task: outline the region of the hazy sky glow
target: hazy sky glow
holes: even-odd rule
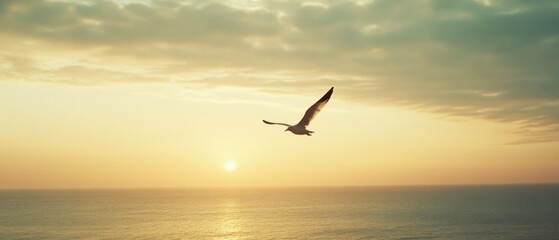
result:
[[[414,184],[462,184],[559,182],[559,27],[559,1],[478,0],[356,1],[52,1],[5,0],[0,4],[0,188],[271,186]],[[336,88],[332,99],[309,128],[317,132],[313,137],[297,136],[284,132],[282,127],[263,125],[261,119],[296,123],[308,107],[332,86]],[[228,159],[237,163],[235,172],[225,172],[223,166]]]

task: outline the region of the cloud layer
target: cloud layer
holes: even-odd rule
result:
[[[559,3],[555,1],[457,1],[435,0],[411,1],[320,1],[310,2],[288,1],[154,1],[147,3],[108,1],[17,1],[0,1],[0,81],[44,81],[77,84],[105,84],[117,82],[173,82],[192,88],[230,86],[277,92],[297,92],[309,88],[324,88],[335,85],[341,98],[367,104],[397,104],[423,111],[437,112],[448,116],[481,118],[519,124],[527,141],[559,141],[559,30],[555,23],[559,22]]]

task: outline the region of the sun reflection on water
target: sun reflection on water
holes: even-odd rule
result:
[[[241,222],[239,214],[239,207],[237,201],[234,199],[227,199],[222,205],[221,210],[222,214],[220,217],[218,224],[218,233],[219,239],[237,239],[241,238]]]

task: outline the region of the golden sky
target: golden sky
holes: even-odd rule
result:
[[[0,2],[0,188],[195,187],[264,186],[471,184],[538,183],[559,182],[559,70],[556,66],[559,54],[559,4],[555,1],[380,1],[75,1],[20,0]],[[292,135],[284,127],[264,125],[261,119],[297,124],[306,109],[333,86],[335,90],[331,100],[308,128],[316,132],[312,137]],[[228,160],[237,164],[232,172],[223,168]]]

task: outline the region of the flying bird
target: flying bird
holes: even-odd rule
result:
[[[290,125],[285,123],[277,123],[264,120],[262,121],[267,124],[283,125],[289,127],[284,131],[290,131],[294,134],[301,135],[306,135],[311,136],[311,134],[315,132],[305,129],[310,123],[313,118],[317,115],[326,104],[329,100],[333,92],[334,87],[331,87],[328,92],[308,109],[305,113],[303,117],[300,122],[294,125]]]

